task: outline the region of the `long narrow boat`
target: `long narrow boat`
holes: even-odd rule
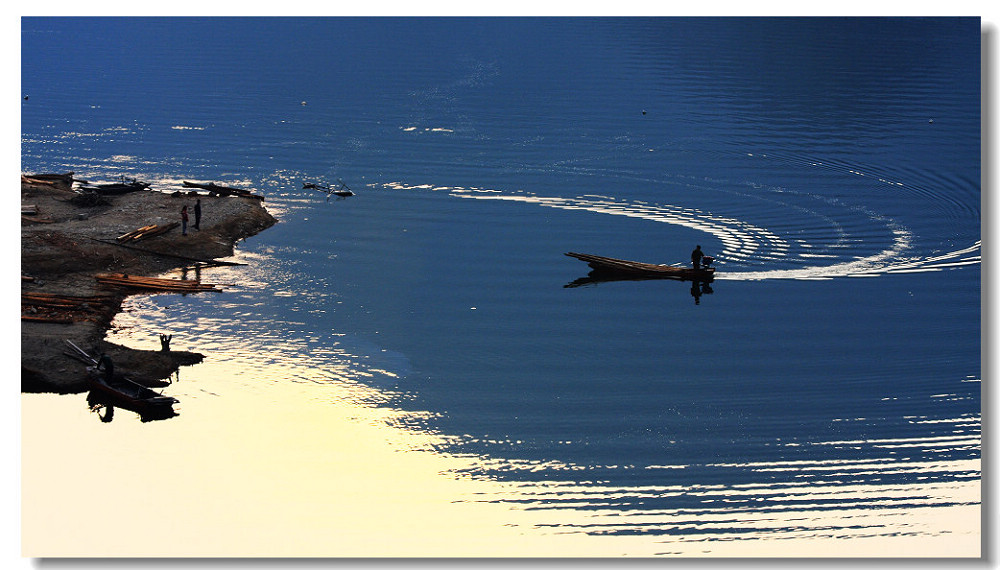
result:
[[[206,291],[221,292],[222,290],[216,284],[204,283],[198,280],[156,278],[135,276],[119,273],[111,273],[107,274],[96,274],[95,279],[102,284],[121,287],[127,287],[164,292],[192,293]]]
[[[138,413],[143,421],[165,419],[178,415],[172,406],[179,402],[176,398],[165,396],[120,374],[115,374],[111,379],[107,378],[105,372],[97,370],[98,360],[93,356],[68,339],[65,339],[66,344],[74,350],[63,353],[87,364],[87,380],[90,391],[87,399],[92,408],[97,404],[121,407]],[[108,412],[107,421],[110,421],[112,412]]]
[[[125,181],[117,183],[86,185],[80,185],[79,190],[86,192],[95,192],[102,195],[119,195],[148,189],[151,184],[144,182],[133,180],[131,181]]]
[[[86,184],[86,180],[80,180],[74,179],[74,172],[71,171],[67,173],[41,173],[24,175],[22,174],[23,179],[27,179],[28,182],[39,182],[39,181],[50,184],[54,182],[59,182],[71,185],[74,181]]]
[[[91,390],[109,398],[113,403],[140,413],[149,413],[166,410],[179,402],[175,398],[163,395],[150,388],[139,384],[125,377],[116,375],[113,379],[109,380],[105,378],[104,374],[91,369],[88,378],[88,383]]]
[[[206,190],[215,195],[230,196],[244,197],[256,199],[263,201],[264,197],[253,193],[249,190],[219,185],[214,183],[202,183],[186,181],[182,181],[183,187],[188,188]]]
[[[655,264],[618,259],[582,253],[569,252],[564,254],[585,262],[592,268],[591,275],[596,276],[616,277],[626,279],[675,279],[693,281],[713,281],[715,269],[710,267],[698,269],[687,267]]]

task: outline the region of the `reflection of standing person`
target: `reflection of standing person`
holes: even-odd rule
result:
[[[698,244],[691,254],[693,269],[699,269],[700,267],[702,258],[704,255],[699,244]]]
[[[194,229],[200,230],[201,208],[200,197],[196,202],[194,209],[195,221],[193,225]]]
[[[182,235],[187,235],[187,225],[189,217],[188,216],[188,210],[187,205],[184,205],[181,212],[182,228]]]

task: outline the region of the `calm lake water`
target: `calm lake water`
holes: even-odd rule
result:
[[[981,496],[980,25],[978,18],[898,19],[93,19],[23,18],[22,23],[22,170],[75,173],[92,181],[135,176],[164,191],[196,179],[256,189],[280,224],[240,244],[236,259],[249,265],[204,272],[203,280],[231,284],[218,295],[134,297],[108,337],[113,342],[156,350],[160,331],[174,334],[173,348],[205,353],[205,364],[183,369],[165,393],[179,398],[178,417],[149,423],[122,409],[104,423],[82,395],[22,395],[22,531],[25,556],[979,556]],[[590,268],[562,254],[573,251],[659,263],[684,263],[696,243],[717,259],[717,278],[707,287],[679,281],[618,281],[569,286]],[[335,201],[302,185],[341,180],[358,195]]]

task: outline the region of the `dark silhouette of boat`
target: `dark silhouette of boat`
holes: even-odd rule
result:
[[[162,411],[163,408],[170,408],[179,401],[175,397],[165,396],[150,388],[133,381],[126,377],[117,375],[110,379],[106,378],[104,374],[99,371],[91,370],[88,379],[88,384],[92,392],[99,393],[114,403],[141,413]]]
[[[208,191],[211,195],[230,196],[244,197],[257,199],[263,201],[264,197],[253,193],[249,190],[238,188],[219,185],[212,182],[207,183],[203,183],[186,181],[182,181],[183,187],[187,188],[204,190]]]
[[[79,187],[79,190],[85,192],[95,192],[102,195],[119,195],[144,190],[150,187],[149,183],[139,181],[135,179],[127,180],[122,175],[120,182],[104,184],[84,184]]]
[[[153,393],[146,397],[141,397],[131,388],[124,389],[120,386],[103,386],[99,380],[91,382],[91,389],[87,397],[87,403],[91,410],[96,411],[103,409],[102,422],[112,422],[115,407],[129,410],[139,415],[142,422],[162,420],[180,415],[172,407],[178,400],[157,394],[153,390],[147,389]]]
[[[328,202],[331,196],[336,196],[339,198],[344,198],[357,195],[342,181],[338,179],[339,186],[335,187],[313,183],[305,183],[302,189],[314,189],[328,194]]]
[[[588,263],[592,270],[584,283],[581,279],[566,286],[577,286],[593,282],[617,280],[636,280],[671,279],[688,281],[711,282],[714,278],[715,269],[711,267],[702,267],[698,268],[670,265],[663,265],[632,261],[581,253],[569,252],[564,254]]]
[[[172,406],[179,402],[176,398],[165,396],[151,388],[138,383],[121,374],[114,373],[109,376],[107,370],[98,370],[99,363],[105,364],[96,358],[66,338],[65,343],[73,350],[64,354],[87,364],[87,382],[90,389],[87,400],[92,410],[103,406],[108,410],[102,421],[111,421],[114,407],[120,407],[138,413],[143,421],[166,419],[177,415]]]

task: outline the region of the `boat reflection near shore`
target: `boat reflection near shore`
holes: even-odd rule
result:
[[[92,373],[89,379],[90,389],[87,398],[88,407],[98,415],[103,423],[113,421],[115,407],[122,408],[138,414],[142,422],[157,421],[179,416],[173,407],[178,401],[175,397],[165,396],[148,387],[143,386],[124,377],[117,376],[110,381],[102,375]]]

